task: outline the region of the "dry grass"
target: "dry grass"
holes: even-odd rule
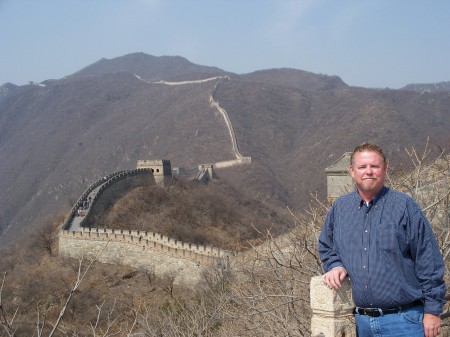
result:
[[[159,233],[178,240],[191,243],[209,245],[226,249],[238,251],[244,247],[248,247],[248,242],[257,238],[260,231],[265,231],[271,227],[276,234],[283,233],[292,222],[285,214],[285,210],[268,206],[255,199],[245,195],[218,181],[206,185],[178,180],[169,187],[163,189],[157,186],[148,185],[136,188],[115,202],[113,206],[103,214],[96,217],[96,226],[107,228],[132,229]]]

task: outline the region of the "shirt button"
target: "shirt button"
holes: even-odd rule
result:
[[[365,230],[365,233],[369,232],[367,231],[369,230]]]
[[[365,251],[368,249],[365,247],[364,250]]]
[[[365,267],[367,266],[363,266],[363,269],[367,268]]]

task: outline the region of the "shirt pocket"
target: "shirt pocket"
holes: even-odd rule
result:
[[[377,234],[378,248],[385,250],[399,250],[398,233],[398,229],[397,224],[389,223],[381,223]]]

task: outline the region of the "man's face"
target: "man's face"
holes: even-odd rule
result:
[[[350,168],[350,172],[360,193],[366,196],[373,197],[383,188],[387,169],[387,165],[379,153],[371,151],[365,151],[363,152],[359,152],[354,155],[353,162]]]

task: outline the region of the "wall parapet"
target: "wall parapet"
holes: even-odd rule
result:
[[[83,227],[87,223],[90,218],[92,209],[94,205],[102,195],[109,187],[118,182],[127,178],[135,176],[141,174],[151,174],[151,170],[146,168],[140,168],[138,169],[121,171],[109,178],[104,183],[99,185],[100,187],[99,189],[93,198],[90,206],[80,225]]]
[[[67,238],[81,240],[106,241],[111,241],[140,246],[144,249],[148,249],[176,257],[189,259],[198,263],[210,265],[225,259],[228,265],[235,253],[211,246],[200,245],[188,243],[173,239],[158,233],[134,230],[107,229],[95,228],[82,228],[81,231],[62,230],[59,235],[63,238]]]
[[[104,190],[116,182],[123,179],[140,174],[147,174],[151,173],[150,169],[142,168],[139,168],[131,170],[123,170],[112,173],[97,180],[92,183],[78,199],[72,208],[70,212],[62,226],[62,230],[69,230],[77,211],[83,203],[93,191],[97,188],[99,188],[92,201],[92,204],[96,202],[101,195]],[[90,214],[91,207],[90,206],[84,219],[86,220]]]

